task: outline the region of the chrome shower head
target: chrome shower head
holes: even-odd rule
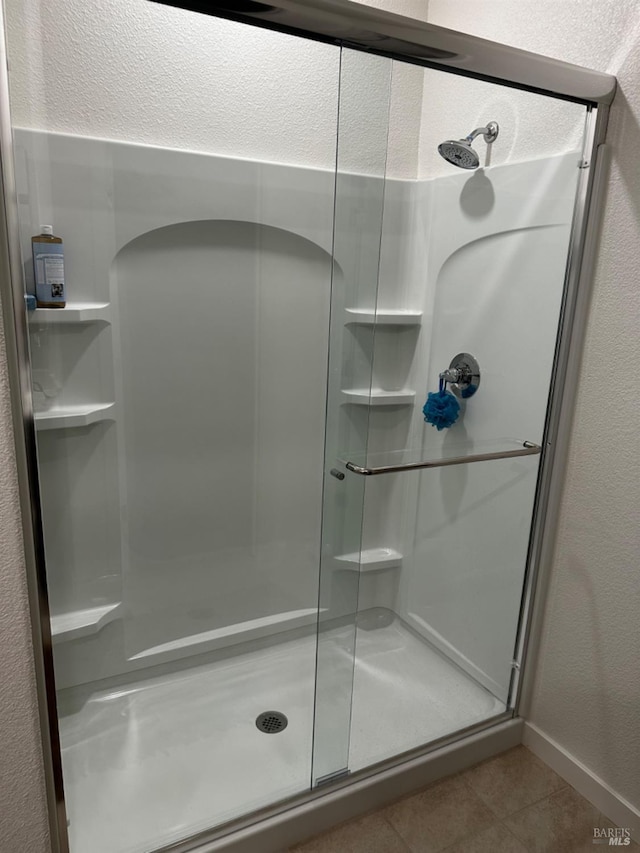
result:
[[[438,147],[438,151],[443,158],[453,165],[466,169],[474,169],[478,168],[480,162],[477,154],[473,149],[469,141],[464,140],[448,140],[442,143]]]
[[[497,122],[489,122],[486,127],[477,128],[464,139],[456,140],[448,140],[438,145],[438,151],[442,157],[453,165],[470,170],[478,168],[480,164],[479,158],[471,143],[477,136],[482,134],[487,144],[493,143],[498,136],[499,128]]]

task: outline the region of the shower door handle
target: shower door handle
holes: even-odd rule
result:
[[[485,453],[410,463],[377,467],[363,467],[349,461],[344,463],[346,468],[353,473],[368,476],[390,473],[396,473],[405,471],[435,468],[465,464],[484,461],[503,459],[540,454],[542,449],[540,445],[529,441],[524,441],[519,449]]]

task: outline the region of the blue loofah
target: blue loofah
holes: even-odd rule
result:
[[[452,426],[458,418],[460,410],[460,404],[455,396],[444,388],[436,392],[430,392],[423,408],[424,420],[437,428],[438,431]]]

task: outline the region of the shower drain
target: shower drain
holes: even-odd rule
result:
[[[265,711],[258,716],[256,720],[256,725],[259,730],[267,734],[277,733],[285,729],[288,724],[288,719],[283,713],[276,711]]]

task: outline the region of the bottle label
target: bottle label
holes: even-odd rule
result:
[[[65,302],[64,262],[63,249],[63,244],[47,243],[35,243],[33,248],[34,258],[34,267],[36,290],[36,298],[39,303]]]

